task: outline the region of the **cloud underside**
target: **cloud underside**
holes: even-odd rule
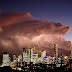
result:
[[[30,13],[21,14],[19,13],[2,13],[1,11],[0,16],[0,49],[2,50],[1,54],[2,53],[6,51],[10,53],[11,54],[20,54],[22,52],[22,48],[25,47],[26,49],[34,47],[37,49],[35,51],[39,53],[41,53],[38,51],[45,50],[43,49],[47,50],[47,54],[49,55],[54,53],[54,44],[58,44],[59,52],[59,54],[64,53],[69,54],[70,50],[72,50],[71,47],[71,42],[69,41],[65,41],[65,39],[61,36],[68,34],[68,33],[71,29],[71,27],[64,25],[60,23],[49,22],[47,21],[40,21],[35,19],[37,18],[32,17]]]

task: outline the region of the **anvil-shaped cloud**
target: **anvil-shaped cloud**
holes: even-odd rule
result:
[[[22,48],[24,47],[28,48],[27,49],[32,47],[36,47],[36,52],[40,53],[38,52],[41,50],[47,49],[45,50],[47,50],[47,54],[50,55],[52,54],[52,56],[54,52],[52,51],[54,51],[53,47],[54,49],[54,44],[58,44],[59,51],[59,55],[60,54],[65,52],[65,54],[69,54],[70,50],[72,50],[71,47],[71,42],[69,41],[65,41],[65,39],[61,36],[64,35],[68,34],[68,33],[71,29],[71,27],[64,25],[60,23],[49,22],[47,21],[40,21],[35,19],[37,18],[31,17],[33,16],[29,13],[22,14],[20,13],[2,13],[1,11],[0,16],[0,48],[1,52],[0,52],[1,54],[6,51],[11,54],[20,54],[22,52]]]

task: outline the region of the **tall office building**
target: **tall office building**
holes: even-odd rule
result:
[[[58,58],[58,45],[56,44],[54,44],[54,54],[56,61]]]
[[[34,64],[38,62],[38,53],[34,53],[33,56],[33,62]]]
[[[8,55],[6,51],[4,54],[3,52],[3,58],[2,63],[3,61],[2,65],[5,66],[9,66],[11,62],[10,60],[9,53]]]
[[[33,62],[33,48],[31,48],[27,51],[29,51],[28,56],[28,62]]]
[[[27,62],[27,51],[24,47],[23,50],[23,61]]]
[[[46,57],[46,50],[42,50],[41,55],[41,61],[40,59],[41,63],[43,63],[44,57]]]
[[[16,59],[16,55],[14,53],[13,57],[13,61],[17,60]]]
[[[41,58],[47,57],[46,56],[46,50],[43,50],[41,53]]]
[[[22,62],[22,55],[19,55],[18,58],[18,62]]]

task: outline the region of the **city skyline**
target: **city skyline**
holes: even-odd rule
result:
[[[24,71],[22,72],[27,71],[33,71],[31,70],[35,71],[36,70],[38,72],[39,68],[41,72],[42,71],[44,70],[45,72],[50,70],[49,69],[49,67],[52,71],[57,70],[55,71],[60,71],[59,68],[61,68],[61,71],[62,72],[64,70],[66,72],[67,69],[67,71],[72,69],[72,67],[70,66],[72,66],[71,62],[72,58],[72,50],[71,53],[69,55],[65,55],[61,54],[62,55],[58,56],[58,51],[57,44],[54,44],[54,53],[55,51],[54,56],[47,56],[46,54],[46,50],[42,50],[41,52],[41,56],[37,55],[39,54],[34,52],[35,50],[35,48],[29,48],[27,51],[26,48],[23,48],[23,50],[22,54],[16,56],[15,54],[11,57],[13,57],[12,61],[8,53],[7,52],[3,53],[2,65],[0,65],[1,70],[0,68],[1,72],[3,67],[4,68],[8,69],[5,71],[9,70],[9,68],[7,68],[5,67],[10,67],[10,69],[12,72],[14,71],[12,70],[17,71]],[[63,67],[65,69],[62,70]]]

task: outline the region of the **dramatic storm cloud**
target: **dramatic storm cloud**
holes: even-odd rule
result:
[[[0,48],[1,52],[0,54],[1,54],[6,51],[11,54],[21,54],[22,50],[23,47],[27,48],[26,49],[34,47],[36,48],[36,52],[40,53],[39,52],[40,49],[40,51],[45,49],[46,51],[47,49],[47,55],[53,55],[54,51],[54,44],[58,44],[59,52],[59,54],[63,53],[65,54],[69,54],[72,49],[71,48],[71,42],[69,41],[65,41],[65,39],[61,36],[68,34],[68,33],[71,29],[71,27],[64,25],[60,23],[57,23],[45,21],[39,21],[35,19],[37,18],[32,17],[30,13],[21,14],[19,13],[4,13],[0,12]]]

